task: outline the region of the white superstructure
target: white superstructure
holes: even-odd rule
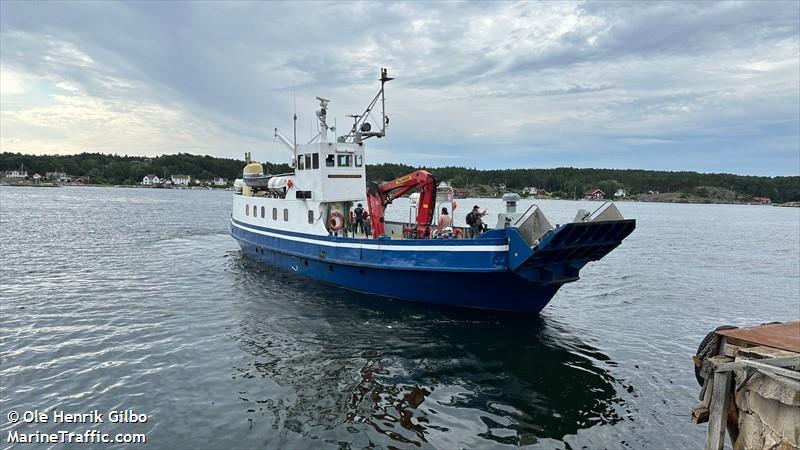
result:
[[[264,174],[260,164],[251,164],[246,167],[243,179],[234,183],[242,186],[241,195],[235,190],[232,217],[240,223],[297,232],[324,235],[341,233],[338,223],[349,220],[350,211],[356,203],[360,202],[366,205],[366,182],[364,140],[373,137],[383,137],[389,121],[384,108],[384,83],[392,79],[387,76],[386,68],[381,70],[381,89],[363,113],[358,115],[350,115],[354,122],[349,133],[334,138],[336,130],[327,123],[327,111],[330,100],[318,96],[319,106],[316,112],[318,122],[318,134],[307,144],[297,146],[296,139],[292,142],[275,128],[275,136],[289,152],[293,173],[272,175]],[[381,103],[380,113],[372,114],[379,99]]]

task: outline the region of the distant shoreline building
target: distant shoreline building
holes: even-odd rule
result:
[[[534,187],[524,187],[523,190],[523,194],[528,195],[548,195],[549,193],[544,188]]]
[[[587,200],[601,200],[605,199],[605,195],[606,195],[602,190],[598,189],[592,189],[594,190],[587,191],[584,198]]]
[[[161,184],[161,180],[157,175],[153,174],[148,174],[143,177],[141,185],[156,185]]]
[[[46,172],[45,174],[45,178],[51,180],[61,181],[63,179],[68,177],[68,175],[64,172]]]
[[[227,179],[221,177],[217,177],[212,179],[211,183],[215,186],[227,186],[228,182]]]
[[[171,180],[174,185],[179,185],[188,186],[192,178],[188,175],[177,174],[179,175],[172,175]]]
[[[19,170],[13,169],[15,170],[6,170],[4,176],[6,178],[27,178],[28,176],[27,171],[23,170]]]

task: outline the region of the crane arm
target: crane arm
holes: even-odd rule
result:
[[[385,207],[395,199],[416,188],[420,190],[420,196],[416,222],[416,236],[421,237],[429,237],[434,213],[437,181],[432,174],[424,170],[418,170],[409,174],[381,184],[371,183],[368,187],[367,198],[373,234],[376,238],[385,233],[384,221]]]

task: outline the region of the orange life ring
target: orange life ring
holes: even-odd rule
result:
[[[287,181],[287,186],[288,188],[292,188],[293,187],[293,183],[291,179]]]
[[[333,211],[331,215],[329,222],[329,230],[335,232],[341,230],[344,224],[344,217],[339,211]]]
[[[458,239],[463,238],[464,234],[463,230],[460,228],[456,228],[453,233],[454,238]]]

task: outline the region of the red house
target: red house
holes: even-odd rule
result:
[[[605,198],[605,194],[602,190],[598,189],[594,189],[585,193],[585,199],[590,200],[602,200]]]

